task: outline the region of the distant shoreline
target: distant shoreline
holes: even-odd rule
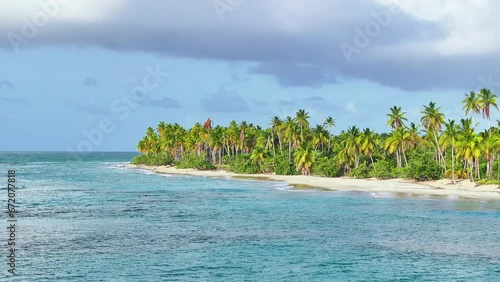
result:
[[[190,175],[194,176],[217,177],[240,179],[245,178],[257,180],[284,181],[292,185],[301,185],[339,191],[385,192],[396,193],[402,193],[420,195],[455,196],[472,199],[500,200],[500,188],[496,185],[486,185],[476,186],[476,184],[467,180],[462,180],[458,181],[454,186],[449,179],[445,179],[433,181],[418,182],[406,179],[397,179],[381,180],[372,178],[368,179],[356,179],[344,177],[336,178],[297,175],[291,176],[286,175],[256,174],[238,174],[222,170],[208,171],[201,171],[193,169],[178,169],[174,167],[166,166],[153,166],[135,165],[129,164],[128,167],[146,169],[156,173]]]

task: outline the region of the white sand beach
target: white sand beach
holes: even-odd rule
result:
[[[289,176],[265,174],[237,174],[223,170],[209,171],[202,171],[191,169],[178,169],[174,167],[162,166],[157,167],[129,165],[129,167],[146,169],[157,173],[172,174],[177,174],[209,177],[238,178],[245,178],[259,180],[284,181],[292,185],[302,185],[339,191],[387,192],[420,195],[453,196],[476,199],[493,199],[500,200],[500,188],[496,185],[483,185],[479,186],[468,180],[459,180],[456,184],[452,184],[450,180],[446,179],[435,181],[418,182],[406,179],[398,179],[382,180],[370,178],[371,179],[356,179],[344,177],[337,178],[333,178],[309,176]]]

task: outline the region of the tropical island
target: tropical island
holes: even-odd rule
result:
[[[295,117],[273,117],[267,129],[244,121],[238,123],[234,120],[227,126],[215,125],[210,118],[187,129],[177,124],[159,123],[156,129],[149,127],[137,146],[140,155],[133,159],[132,164],[147,166],[157,171],[154,167],[167,166],[170,170],[164,172],[193,174],[191,169],[198,171],[219,171],[219,173],[205,173],[201,175],[267,175],[276,180],[291,180],[280,176],[302,175],[300,179],[307,177],[367,179],[403,179],[422,182],[439,179],[447,188],[461,182],[469,188],[489,184],[489,191],[495,191],[500,183],[500,121],[493,127],[490,118],[492,109],[498,110],[497,97],[490,89],[482,89],[477,93],[473,91],[466,95],[462,102],[466,117],[458,121],[447,119],[435,102],[424,105],[419,123],[408,121],[401,107],[395,106],[389,109],[387,125],[391,129],[391,133],[377,133],[369,128],[361,129],[356,126],[350,126],[338,135],[332,134],[331,129],[336,126],[335,118],[327,117],[323,123],[311,127],[309,113],[302,109],[297,111]],[[489,123],[485,131],[478,131],[478,122],[474,121],[480,116]]]

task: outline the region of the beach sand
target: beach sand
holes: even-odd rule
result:
[[[381,180],[372,178],[368,179],[356,179],[345,177],[333,178],[310,176],[289,176],[265,174],[237,174],[223,170],[209,171],[202,171],[191,169],[178,169],[174,167],[162,166],[155,167],[151,166],[143,166],[129,165],[129,167],[146,169],[157,173],[191,175],[196,176],[229,178],[242,179],[242,178],[260,180],[284,181],[292,185],[315,187],[320,188],[324,188],[337,191],[389,192],[390,193],[399,193],[419,195],[454,196],[475,199],[491,199],[500,200],[500,189],[498,185],[484,185],[478,186],[474,183],[468,180],[459,180],[456,184],[452,184],[449,179],[445,179],[434,181],[417,182],[412,180],[404,179],[399,179]]]

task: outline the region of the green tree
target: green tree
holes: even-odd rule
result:
[[[315,152],[312,144],[308,142],[303,142],[294,154],[294,161],[296,166],[296,170],[302,174],[303,175],[310,175],[310,170],[315,160]]]
[[[431,101],[428,106],[424,106],[424,110],[420,112],[423,115],[421,119],[422,125],[429,131],[433,134],[435,143],[434,143],[436,147],[439,159],[442,163],[444,170],[446,170],[446,165],[443,154],[438,141],[438,135],[444,122],[444,114],[440,112],[441,107],[436,107],[436,103]]]

